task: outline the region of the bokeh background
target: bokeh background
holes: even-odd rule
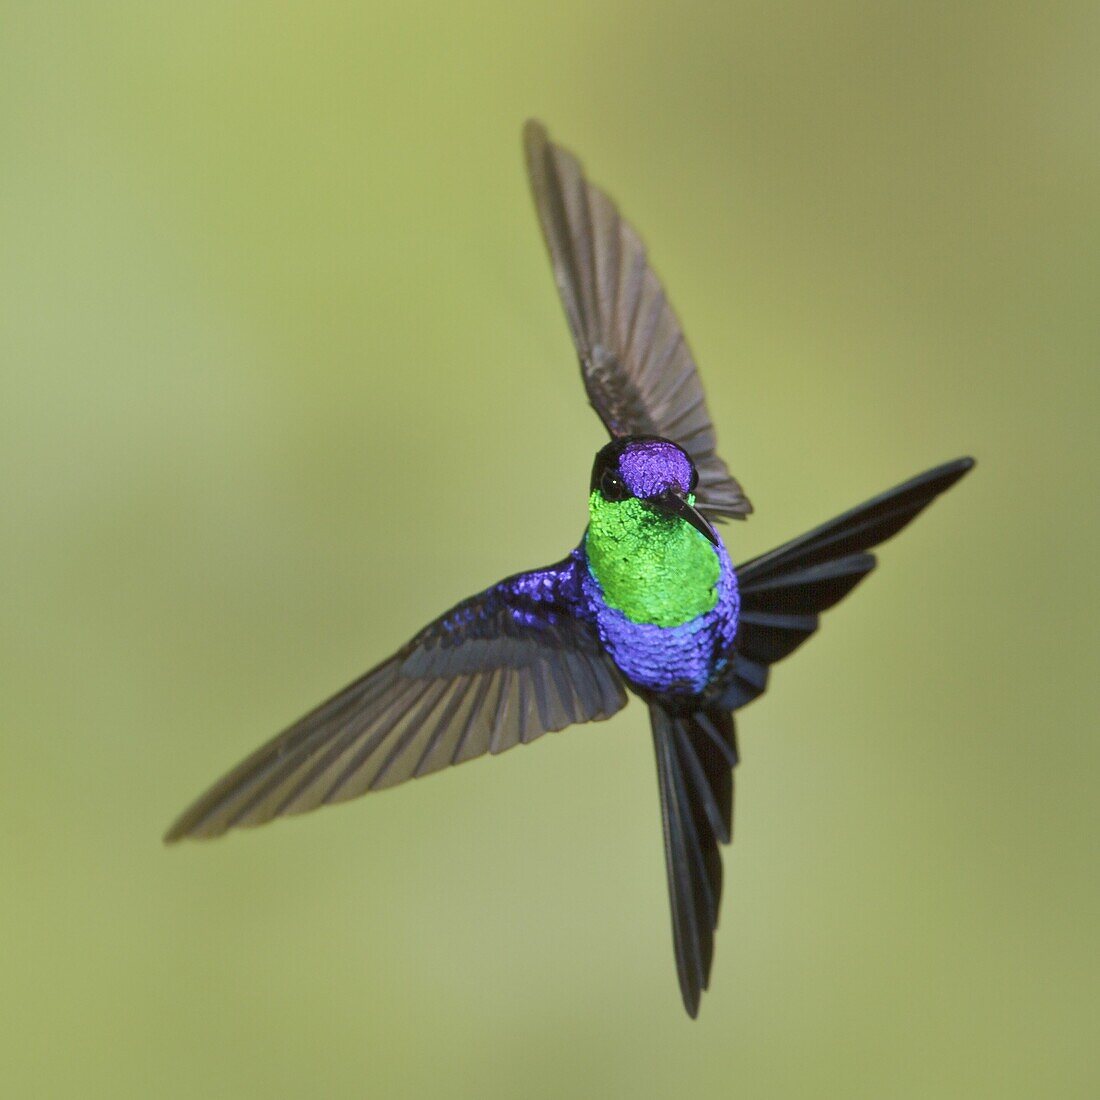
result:
[[[1100,1093],[1097,1065],[1097,291],[1100,272],[1100,11],[1094,3],[322,3],[219,3],[0,3],[0,731],[4,787],[0,803],[0,1063],[4,1094],[23,1097],[1084,1097]],[[528,114],[541,115],[642,227],[699,357],[725,454],[757,504],[757,516],[726,533],[735,558],[750,556],[929,465],[969,451],[980,467],[882,554],[882,566],[741,717],[744,764],[712,988],[694,1025],[683,1014],[675,982],[649,734],[643,709],[356,803],[209,844],[163,849],[159,836],[175,813],[228,765],[456,600],[511,571],[556,559],[581,535],[589,462],[602,437],[583,396],[523,177],[518,130]]]

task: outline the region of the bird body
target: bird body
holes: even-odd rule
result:
[[[746,517],[753,508],[721,458],[693,356],[639,237],[606,194],[587,180],[577,160],[532,121],[524,133],[529,180],[588,397],[612,439],[596,454],[589,491],[589,523],[579,545],[557,564],[514,575],[463,601],[422,629],[407,644],[254,752],[200,797],[170,828],[165,840],[211,837],[350,798],[528,741],[572,724],[606,719],[623,708],[631,691],[648,704],[656,759],[677,971],[684,1005],[694,1018],[711,970],[722,882],[719,845],[732,839],[733,771],[739,759],[733,713],[765,692],[772,664],[784,659],[817,631],[820,614],[847,595],[877,564],[870,550],[899,531],[974,465],[968,457],[933,468],[759,557],[734,566],[713,523]]]
[[[732,569],[722,563],[720,551],[681,518],[663,516],[634,499],[618,503],[604,501],[597,491],[590,498],[590,523],[583,545],[590,572],[598,583],[604,605],[620,611],[631,622],[671,628],[694,623],[715,608],[718,600],[717,582],[723,573],[732,577]]]
[[[609,445],[597,458],[589,504],[590,522],[581,546],[584,558],[583,590],[588,611],[593,617],[602,643],[629,684],[637,690],[681,696],[702,693],[720,673],[736,634],[738,602],[736,575],[724,545],[716,537],[713,541],[680,515],[661,510],[647,502],[671,491],[679,495],[694,509],[691,462],[683,451],[670,441],[645,439]],[[623,499],[609,499],[598,483],[602,478],[618,476],[630,494]]]

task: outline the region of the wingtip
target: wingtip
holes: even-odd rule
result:
[[[227,828],[209,829],[183,822],[177,822],[162,836],[162,843],[166,846],[176,846],[185,841],[207,842],[219,838],[229,831]]]
[[[542,121],[534,117],[530,117],[523,122],[522,133],[524,146],[528,149],[548,144],[549,140],[548,132]]]
[[[190,831],[182,820],[176,820],[162,836],[162,843],[167,846],[174,845],[191,835]]]
[[[944,464],[936,470],[931,472],[934,478],[941,483],[940,492],[952,486],[964,477],[976,464],[976,459],[971,456],[963,456]]]
[[[172,846],[186,840],[207,840],[219,836],[224,830],[209,830],[204,827],[204,823],[201,818],[196,820],[189,811],[174,822],[163,835],[162,841],[165,846]]]
[[[962,476],[976,466],[976,459],[971,456],[962,456],[944,463],[939,469],[944,473],[954,473]]]

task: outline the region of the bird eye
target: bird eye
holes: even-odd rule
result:
[[[605,469],[601,476],[600,487],[601,494],[609,501],[620,501],[625,499],[629,496],[629,492],[622,478],[611,469]]]

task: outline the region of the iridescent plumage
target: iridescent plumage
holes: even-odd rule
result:
[[[595,465],[617,473],[629,494],[624,500],[607,499],[597,484],[590,496],[590,524],[581,548],[586,566],[583,581],[586,613],[593,617],[600,639],[624,676],[635,690],[693,696],[706,690],[720,672],[736,635],[738,604],[737,578],[723,543],[713,543],[683,519],[649,503],[673,492],[693,504],[694,469],[683,449],[665,440],[628,440],[605,448]]]
[[[773,551],[735,567],[710,522],[748,516],[752,506],[721,458],[694,359],[639,237],[605,193],[588,181],[575,157],[549,140],[541,124],[529,123],[524,134],[529,180],[589,399],[613,439],[596,455],[590,487],[590,525],[573,552],[552,566],[515,575],[462,602],[418,632],[406,645],[249,756],[196,801],[173,825],[165,838],[210,837],[355,796],[535,739],[545,732],[610,717],[626,704],[629,689],[648,703],[656,755],[677,970],[685,1008],[694,1017],[710,974],[722,883],[719,845],[732,837],[733,769],[739,758],[732,712],[763,693],[772,666],[816,632],[819,615],[849,592],[876,564],[869,550],[894,534],[974,465],[964,458],[929,471]]]

